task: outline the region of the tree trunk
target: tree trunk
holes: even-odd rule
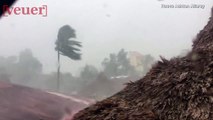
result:
[[[60,54],[58,50],[58,64],[57,77],[57,90],[59,93],[60,89]]]

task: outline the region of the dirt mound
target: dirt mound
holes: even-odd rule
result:
[[[111,97],[96,104],[80,112],[75,116],[75,120],[213,120],[213,10],[212,8],[211,18],[207,25],[197,36],[197,37],[194,41],[192,50],[187,56],[180,58],[174,58],[170,60],[163,59],[157,63],[145,77],[138,81],[134,83],[129,83],[125,89]]]

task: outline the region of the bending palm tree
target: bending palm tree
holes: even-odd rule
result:
[[[79,53],[80,49],[79,49],[74,46],[81,47],[82,47],[81,42],[79,42],[71,39],[76,38],[75,30],[70,27],[69,25],[66,25],[62,27],[59,30],[57,40],[55,44],[56,44],[56,48],[55,49],[58,53],[58,64],[57,81],[57,89],[59,92],[60,86],[60,55],[63,55],[68,57],[73,60],[80,60],[81,58],[81,54]]]

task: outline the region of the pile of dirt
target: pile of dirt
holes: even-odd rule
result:
[[[212,8],[211,18],[207,25],[197,36],[193,43],[193,47],[191,51],[187,56],[180,58],[174,58],[170,60],[163,59],[154,65],[150,72],[146,76],[140,80],[133,83],[128,83],[126,88],[113,96],[98,103],[89,107],[75,115],[74,119],[77,120],[213,120],[213,10]]]

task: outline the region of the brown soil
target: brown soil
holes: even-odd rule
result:
[[[193,43],[193,47],[190,53],[186,56],[181,58],[177,57],[170,60],[163,59],[154,65],[150,72],[143,78],[139,80],[134,83],[129,83],[125,89],[111,97],[91,106],[80,112],[75,116],[74,120],[213,120],[213,8],[212,10],[211,17],[209,22],[204,28],[197,36]]]

